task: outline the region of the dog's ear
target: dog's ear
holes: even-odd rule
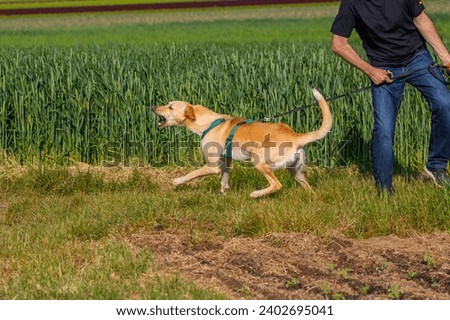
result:
[[[194,121],[196,120],[196,117],[194,109],[192,105],[188,104],[186,107],[186,108],[184,113],[186,118],[191,120]]]

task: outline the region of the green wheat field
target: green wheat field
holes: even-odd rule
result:
[[[189,235],[192,244],[207,243],[212,236],[227,239],[241,236],[260,237],[271,233],[302,232],[323,236],[336,231],[355,239],[387,235],[407,236],[438,231],[450,231],[450,190],[436,188],[419,174],[427,159],[430,117],[426,103],[416,90],[407,87],[397,124],[395,147],[396,162],[395,195],[391,198],[380,197],[374,188],[371,173],[370,139],[372,125],[371,94],[366,91],[330,103],[334,119],[333,129],[325,139],[307,147],[310,168],[307,172],[316,197],[301,188],[284,172],[278,174],[284,187],[279,194],[255,201],[247,196],[254,190],[266,185],[265,179],[245,164],[235,164],[230,177],[231,191],[222,196],[218,177],[209,177],[176,189],[171,187],[170,180],[202,164],[198,138],[183,128],[156,129],[158,120],[148,107],[174,100],[184,100],[203,105],[222,113],[257,119],[313,102],[311,89],[316,88],[327,98],[370,85],[368,79],[331,53],[329,29],[338,7],[333,4],[218,9],[64,15],[0,17],[0,274],[0,299],[224,299],[227,295],[158,271],[149,250],[134,251],[127,244],[127,233],[162,229]],[[428,0],[427,8],[446,44],[450,46],[450,10],[445,0]],[[320,127],[321,113],[316,106],[280,119],[301,133]],[[350,39],[362,54],[357,34]],[[13,7],[6,1],[0,1],[0,9]]]

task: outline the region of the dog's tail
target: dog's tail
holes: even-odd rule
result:
[[[306,145],[310,143],[324,138],[331,129],[332,125],[332,115],[328,104],[324,97],[316,89],[312,89],[315,98],[318,102],[320,108],[322,112],[322,117],[323,117],[321,126],[318,130],[305,133],[300,135],[299,142],[300,146]]]

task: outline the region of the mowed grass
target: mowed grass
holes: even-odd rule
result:
[[[333,20],[338,10],[338,3],[323,3],[319,4],[310,4],[232,8],[214,8],[198,10],[164,10],[118,13],[79,14],[0,17],[0,46],[28,47],[37,46],[56,46],[73,47],[91,45],[121,45],[144,46],[172,44],[179,45],[207,45],[216,44],[235,45],[245,43],[257,43],[261,44],[301,42],[305,45],[318,44],[329,45],[331,35],[329,31]],[[450,41],[450,21],[448,17],[450,10],[445,0],[429,0],[427,4],[427,12],[433,19],[444,41]],[[352,41],[359,42],[356,31],[352,37]]]
[[[82,26],[76,29],[66,28],[34,30],[0,30],[0,45],[20,47],[43,46],[51,43],[56,46],[74,47],[94,44],[99,46],[112,45],[135,45],[142,46],[160,44],[193,45],[223,44],[234,45],[241,43],[261,43],[298,41],[300,33],[303,40],[311,43],[319,41],[324,42],[329,40],[329,35],[317,31],[327,27],[329,23],[328,19],[319,19],[312,21],[287,20],[274,23],[272,20],[240,21],[228,21],[193,23],[180,23],[145,25],[147,24],[115,26]]]
[[[0,281],[0,299],[216,299],[224,296],[207,289],[199,289],[193,284],[182,281],[175,275],[159,276],[153,265],[152,254],[149,250],[134,250],[127,243],[125,229],[136,227],[145,227],[154,222],[157,215],[161,215],[162,206],[156,212],[154,206],[159,205],[151,195],[158,191],[158,186],[150,181],[148,177],[135,174],[123,182],[106,181],[100,176],[86,172],[73,175],[65,168],[34,168],[21,177],[13,178],[2,175],[2,193],[0,197],[0,267],[2,274]]]
[[[340,232],[354,238],[364,238],[392,234],[404,237],[415,234],[450,229],[448,210],[450,206],[450,190],[439,189],[427,182],[417,178],[395,177],[397,192],[393,198],[379,196],[374,189],[372,178],[353,169],[309,169],[309,179],[318,196],[313,195],[299,186],[284,172],[277,173],[284,187],[278,194],[257,200],[247,197],[251,191],[266,186],[267,182],[254,169],[236,164],[232,172],[230,193],[221,195],[219,177],[208,177],[175,189],[170,186],[168,180],[191,169],[169,168],[157,170],[148,168],[127,169],[128,176],[121,169],[83,170],[55,167],[2,168],[0,179],[3,191],[0,197],[0,267],[2,274],[0,281],[0,298],[5,299],[220,299],[226,297],[210,288],[200,288],[192,283],[186,283],[175,274],[167,274],[155,267],[151,250],[133,247],[129,240],[133,235],[166,232],[183,235],[193,247],[209,245],[234,237],[247,236],[262,236],[275,232],[297,232],[317,234],[325,237],[331,232]]]
[[[96,45],[100,46],[111,45],[146,46],[158,44],[195,45],[206,45],[217,44],[236,45],[244,43],[264,43],[302,41],[313,43],[329,42],[330,37],[329,30],[331,23],[331,11],[333,15],[337,10],[336,4],[327,7],[317,6],[272,7],[249,9],[219,9],[162,11],[131,13],[127,14],[119,13],[101,13],[93,15],[39,16],[7,18],[0,19],[0,45],[20,47],[41,46],[74,47],[90,45]],[[309,19],[309,15],[318,16],[313,19]],[[289,16],[292,12],[296,13],[293,18]]]

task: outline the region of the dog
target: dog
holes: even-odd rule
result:
[[[221,173],[221,193],[226,192],[229,188],[229,176],[231,160],[250,161],[256,169],[269,181],[269,187],[251,192],[250,197],[258,198],[278,191],[283,187],[274,174],[274,170],[282,168],[288,169],[298,183],[315,194],[308,182],[305,174],[306,166],[306,156],[303,147],[326,136],[331,129],[333,120],[328,104],[324,98],[317,90],[313,89],[313,94],[322,112],[322,123],[319,129],[306,133],[297,133],[287,125],[283,123],[249,122],[242,118],[235,118],[229,115],[217,113],[201,105],[195,105],[182,101],[173,101],[165,105],[152,107],[152,111],[163,119],[158,125],[159,129],[174,126],[184,126],[194,133],[202,136],[201,143],[202,152],[205,160],[204,166],[172,181],[174,186],[178,186],[199,177]]]

